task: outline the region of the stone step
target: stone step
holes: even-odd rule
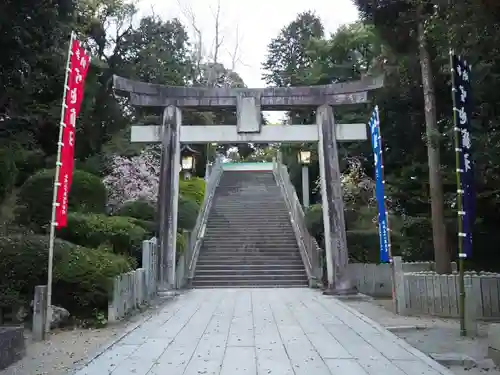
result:
[[[238,255],[227,253],[223,255],[215,253],[206,253],[199,258],[197,264],[221,264],[225,263],[232,264],[257,264],[278,265],[295,263],[296,264],[302,264],[302,259],[300,255],[280,254],[264,254],[254,255],[242,254]]]
[[[230,285],[226,283],[219,285],[204,285],[206,284],[200,285],[198,284],[192,288],[196,289],[231,289],[235,288],[242,289],[254,289],[258,288],[265,289],[273,289],[277,288],[284,289],[282,288],[288,289],[307,288],[308,286],[301,283],[297,284],[278,285],[272,284],[267,285],[265,284],[256,284],[234,285]]]
[[[228,239],[232,241],[241,240],[244,242],[259,242],[264,241],[279,242],[283,241],[284,242],[293,244],[297,242],[294,232],[288,228],[282,228],[276,227],[275,232],[271,232],[268,228],[262,228],[262,231],[249,229],[247,230],[243,227],[230,227],[211,228],[207,228],[205,235],[205,240],[219,240],[224,241]],[[276,233],[277,230],[281,233]]]
[[[260,288],[265,287],[272,288],[291,287],[289,288],[303,287],[308,287],[308,282],[307,278],[299,279],[295,280],[293,279],[271,280],[248,279],[234,280],[222,280],[198,279],[194,278],[191,285],[195,288],[202,288],[225,287],[251,287]]]
[[[207,221],[207,227],[216,226],[218,227],[223,225],[226,227],[230,226],[233,227],[242,227],[257,228],[262,227],[266,228],[272,225],[273,229],[285,227],[291,228],[291,221],[287,219],[279,220],[268,220],[246,219],[248,220],[242,219],[234,220],[218,218],[217,219],[213,218],[212,220]]]
[[[273,253],[273,252],[254,254],[244,253],[240,254],[232,252],[219,252],[215,251],[213,252],[202,252],[198,260],[197,264],[202,264],[206,262],[214,263],[215,262],[224,263],[222,262],[238,263],[242,264],[246,262],[252,264],[261,264],[265,262],[265,264],[284,264],[287,262],[302,262],[302,259],[299,253]]]
[[[289,256],[280,258],[275,256],[247,257],[228,257],[222,258],[218,256],[213,256],[208,254],[206,255],[200,255],[196,267],[210,267],[215,266],[220,267],[245,266],[245,265],[250,266],[274,267],[283,266],[289,267],[297,265],[303,266],[302,260],[300,256],[289,257]]]
[[[298,245],[295,238],[267,238],[269,239],[261,238],[244,238],[240,236],[233,238],[227,237],[214,237],[209,234],[203,241],[202,247],[214,248],[215,247],[233,247],[237,249],[241,249],[245,245],[247,249],[249,245],[257,245],[257,244],[261,247],[268,247],[271,249],[281,248],[288,249],[297,249]]]
[[[289,212],[286,207],[273,208],[266,205],[257,205],[250,207],[240,206],[242,205],[231,207],[219,205],[215,205],[217,206],[213,206],[211,212],[217,213],[230,214],[244,214],[250,216],[260,215],[274,217],[281,217],[288,216]]]
[[[297,252],[299,248],[297,243],[291,241],[287,242],[283,241],[279,242],[274,242],[251,240],[238,240],[232,241],[228,239],[219,240],[210,242],[205,242],[202,244],[202,248],[207,251],[244,252],[264,252],[268,251],[273,253],[278,252]]]
[[[227,222],[229,221],[237,223],[247,222],[254,223],[263,223],[261,222],[270,223],[290,223],[290,217],[287,212],[287,215],[277,215],[261,214],[249,215],[243,212],[239,213],[231,213],[216,212],[212,216],[208,218],[207,223],[216,222]]]
[[[207,220],[220,219],[226,219],[229,217],[234,220],[248,220],[259,220],[277,221],[290,220],[290,215],[288,211],[279,212],[262,209],[261,210],[249,211],[245,210],[233,211],[222,210],[215,208],[210,211],[211,217]]]
[[[210,275],[205,274],[201,276],[197,273],[194,280],[230,281],[234,280],[235,281],[251,281],[255,280],[262,281],[290,281],[288,280],[303,281],[301,280],[307,281],[307,276],[305,272],[292,272],[294,273],[282,274],[264,274],[260,273],[248,274],[236,275],[238,274]]]
[[[248,255],[257,254],[268,253],[272,255],[276,255],[277,254],[282,255],[290,253],[299,253],[299,248],[297,245],[285,244],[281,244],[281,246],[275,245],[250,243],[237,245],[233,244],[222,243],[218,245],[212,244],[202,246],[202,250],[205,252],[217,253],[238,254],[250,254]]]
[[[264,264],[258,264],[222,263],[202,263],[201,264],[199,260],[197,264],[197,268],[200,272],[215,271],[231,271],[235,272],[244,271],[263,271],[274,270],[278,271],[284,269],[288,272],[291,270],[296,270],[303,271],[304,269],[302,262],[291,262],[284,264]]]
[[[304,270],[302,270],[295,268],[283,268],[273,267],[275,268],[247,269],[230,269],[226,268],[214,269],[199,269],[195,276],[200,278],[207,277],[213,277],[222,276],[220,278],[241,276],[242,278],[247,277],[257,277],[260,275],[290,276],[293,275],[306,275]]]
[[[242,226],[237,227],[230,225],[229,226],[211,227],[207,227],[205,238],[211,237],[215,238],[220,237],[226,238],[229,236],[240,236],[245,239],[251,238],[260,239],[291,239],[295,240],[293,229],[289,226],[288,227],[284,226],[283,227],[277,226],[246,227]]]
[[[244,207],[247,208],[251,208],[257,206],[269,206],[275,209],[281,209],[285,206],[285,202],[281,196],[277,196],[266,200],[258,199],[249,199],[248,197],[244,197],[238,196],[237,198],[233,199],[224,198],[224,199],[219,198],[214,200],[214,206],[222,206],[234,208]]]
[[[246,225],[242,223],[241,224],[221,223],[212,223],[209,225],[207,225],[205,229],[207,232],[212,231],[215,233],[224,232],[227,234],[231,234],[231,231],[236,231],[239,235],[243,234],[242,231],[249,232],[250,234],[261,233],[264,235],[271,234],[277,234],[276,232],[282,233],[284,237],[294,237],[294,233],[293,229],[289,223],[287,224],[263,223],[259,224],[255,223],[250,223]]]

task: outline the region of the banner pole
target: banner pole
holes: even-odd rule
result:
[[[463,239],[462,235],[463,231],[463,206],[462,201],[464,192],[462,187],[460,174],[461,168],[460,157],[461,147],[459,139],[459,134],[460,130],[457,124],[457,104],[455,95],[456,89],[454,60],[453,59],[454,51],[451,49],[449,50],[451,71],[452,87],[453,118],[454,134],[454,145],[455,149],[456,171],[457,195],[458,228],[458,251],[459,257],[458,261],[459,271],[459,305],[460,327],[460,332],[461,336],[466,336],[465,315],[465,284],[464,280],[465,274],[465,265],[463,256]]]
[[[57,158],[55,171],[53,195],[52,208],[52,213],[50,227],[48,262],[47,287],[46,310],[45,332],[50,333],[50,326],[52,319],[52,311],[51,307],[52,293],[53,265],[54,249],[56,218],[57,197],[59,185],[59,181],[58,183],[61,164],[61,156],[63,129],[66,125],[64,121],[66,102],[66,98],[68,86],[68,81],[73,40],[75,39],[75,34],[72,30],[69,45],[65,73],[65,78],[62,101],[61,110],[60,130],[59,132]]]
[[[387,209],[386,195],[385,178],[385,170],[383,160],[382,137],[381,132],[380,123],[379,108],[377,104],[375,107],[375,111],[377,122],[379,128],[378,131],[379,137],[378,141],[380,152],[380,160],[382,172],[382,176],[381,177],[384,188],[384,207],[386,219],[386,224],[388,248],[390,265],[391,269],[392,277],[392,296],[396,314],[398,311],[397,300],[395,297],[396,284],[394,267],[392,251],[391,234],[390,229],[390,220],[389,215]]]

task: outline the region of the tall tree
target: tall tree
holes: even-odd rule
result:
[[[367,20],[372,21],[384,38],[399,52],[417,51],[420,62],[424,101],[426,132],[426,139],[428,154],[429,180],[434,250],[435,255],[436,269],[438,273],[447,273],[451,271],[450,255],[447,245],[447,235],[444,214],[444,199],[442,183],[440,150],[441,134],[437,121],[437,111],[429,42],[426,33],[426,26],[430,17],[435,11],[434,5],[428,1],[420,0],[377,1],[371,0],[356,0],[358,7]]]
[[[279,35],[270,42],[268,46],[268,53],[262,68],[266,71],[263,76],[267,84],[282,87],[298,85],[302,82],[304,75],[304,71],[310,67],[313,62],[307,52],[308,46],[313,39],[322,38],[324,35],[324,28],[319,18],[313,13],[309,11],[298,15],[296,19],[282,29]]]

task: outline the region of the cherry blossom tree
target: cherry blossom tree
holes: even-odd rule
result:
[[[145,200],[155,202],[157,199],[159,186],[160,164],[160,150],[156,147],[151,147],[142,151],[139,155],[131,157],[126,157],[115,155],[111,157],[111,173],[105,177],[103,181],[108,191],[108,209],[112,211],[119,207],[127,201],[138,200]]]

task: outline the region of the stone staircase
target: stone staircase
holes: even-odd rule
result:
[[[307,287],[308,281],[284,199],[271,171],[225,171],[216,190],[212,207],[208,220],[205,236],[197,263],[192,286],[196,288],[229,287]]]

